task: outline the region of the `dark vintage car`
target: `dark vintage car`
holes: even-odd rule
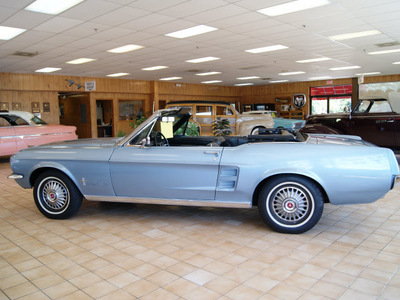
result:
[[[360,99],[351,113],[327,114],[313,115],[308,118],[305,126],[300,131],[304,133],[340,134],[360,136],[364,140],[379,146],[386,147],[396,150],[400,150],[400,114],[393,111],[391,104],[387,99]]]

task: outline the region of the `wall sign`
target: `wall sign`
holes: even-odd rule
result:
[[[95,91],[96,89],[96,81],[88,81],[90,82],[85,82],[85,91]]]
[[[293,97],[293,105],[297,108],[301,108],[301,107],[305,106],[306,102],[306,98],[305,94],[294,94]]]

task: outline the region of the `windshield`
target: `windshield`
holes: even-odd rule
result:
[[[34,115],[31,119],[31,122],[33,122],[38,125],[47,125],[47,123],[38,117]]]
[[[354,113],[377,113],[388,112],[392,112],[392,109],[389,102],[386,100],[360,100],[354,110]]]
[[[167,139],[172,138],[176,136],[199,136],[199,129],[197,125],[193,122],[189,122],[191,114],[181,110],[177,111],[179,112],[164,112],[160,115],[155,117],[149,122],[142,127],[138,128],[135,135],[133,137],[129,142],[130,145],[141,145],[145,139],[146,143],[157,144],[157,140],[163,139]]]

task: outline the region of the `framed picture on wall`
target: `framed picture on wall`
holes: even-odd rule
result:
[[[22,109],[22,107],[21,102],[12,102],[12,110],[19,111],[23,110]]]
[[[9,103],[7,102],[0,102],[0,110],[9,110]]]
[[[34,113],[40,113],[40,107],[39,102],[33,102],[31,103],[32,113],[36,114]]]
[[[50,112],[50,103],[48,102],[44,102],[43,105],[43,112]]]

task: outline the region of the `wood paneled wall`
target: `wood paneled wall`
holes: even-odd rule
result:
[[[268,103],[275,103],[275,98],[292,98],[294,94],[305,94],[307,98],[307,104],[302,109],[305,115],[309,112],[310,87],[328,85],[326,81],[319,81],[275,84],[260,86],[253,86],[241,87],[162,82],[120,79],[49,75],[0,73],[0,102],[8,102],[11,110],[12,102],[20,102],[23,110],[31,111],[31,102],[39,102],[42,111],[43,102],[50,102],[50,112],[42,112],[42,118],[49,123],[60,123],[58,93],[78,92],[83,94],[85,82],[96,81],[96,90],[88,92],[91,136],[97,138],[96,100],[113,100],[113,135],[116,136],[120,130],[126,132],[130,131],[129,122],[118,120],[118,100],[141,100],[144,104],[144,112],[148,112],[158,108],[160,101],[166,102],[178,100],[207,100],[224,101],[236,103],[238,108],[245,104]],[[400,75],[365,77],[364,83],[400,81]],[[334,79],[332,85],[349,84],[356,82],[356,78],[348,78],[344,79]],[[75,83],[70,86],[68,80],[72,80]],[[77,84],[83,85],[79,90]]]

